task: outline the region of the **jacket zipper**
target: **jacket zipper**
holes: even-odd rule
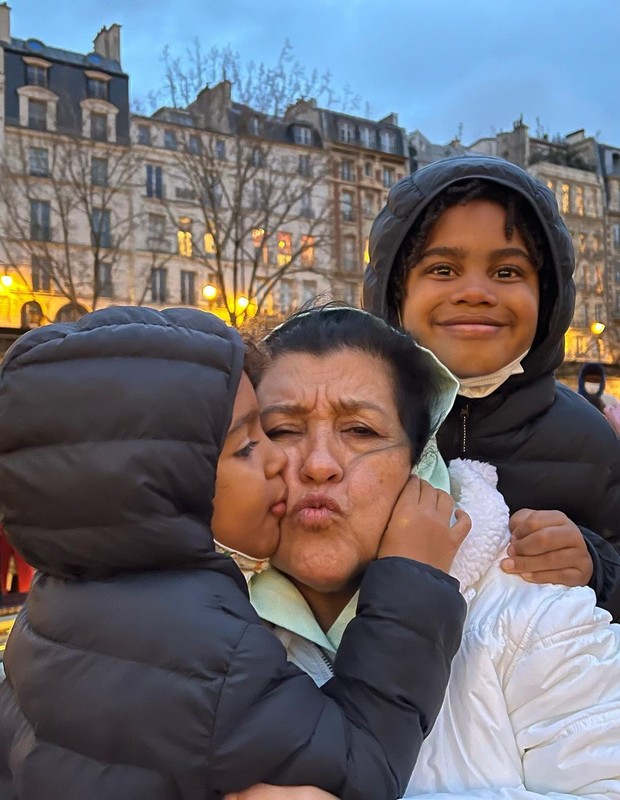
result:
[[[461,428],[461,453],[464,454],[466,453],[467,443],[467,422],[469,418],[469,404],[467,404],[462,407],[460,412]]]
[[[333,664],[328,656],[321,647],[318,647],[321,657],[323,661],[328,668],[331,675],[333,676],[334,673],[333,668]]]

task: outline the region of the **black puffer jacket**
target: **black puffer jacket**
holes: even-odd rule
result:
[[[446,460],[462,456],[491,463],[498,467],[499,485],[512,512],[524,507],[561,510],[583,529],[594,564],[592,583],[601,605],[608,608],[617,620],[620,614],[620,445],[605,418],[575,393],[555,381],[554,371],[564,360],[564,337],[574,312],[575,290],[573,279],[574,253],[570,236],[561,217],[553,194],[542,184],[512,164],[501,159],[478,156],[465,156],[438,161],[401,180],[389,193],[387,204],[375,219],[370,236],[370,263],[365,273],[363,307],[388,319],[387,292],[389,275],[404,238],[427,205],[448,186],[463,179],[480,178],[510,188],[524,197],[535,211],[547,240],[557,289],[548,289],[539,302],[547,312],[545,330],[538,330],[537,343],[522,362],[525,373],[513,376],[487,398],[470,400],[460,396],[438,435],[440,451]]]
[[[462,626],[465,607],[452,578],[416,562],[395,558],[372,563],[361,589],[360,612],[347,631],[335,667],[335,679],[322,690],[288,661],[280,643],[261,623],[249,603],[244,579],[230,558],[214,553],[210,525],[217,460],[228,428],[243,361],[243,347],[237,334],[212,316],[193,310],[109,309],[89,314],[77,323],[45,327],[22,336],[7,355],[0,376],[0,500],[13,544],[40,570],[5,651],[6,680],[0,685],[0,799],[30,800],[206,800],[260,781],[289,784],[315,783],[346,798],[397,798],[405,787],[422,739],[439,711]]]

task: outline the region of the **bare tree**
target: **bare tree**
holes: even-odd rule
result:
[[[51,290],[65,297],[70,307],[80,311],[95,309],[100,299],[111,296],[114,277],[127,282],[133,229],[141,221],[134,211],[133,194],[134,181],[139,165],[130,147],[56,133],[40,135],[24,132],[19,136],[13,136],[7,141],[4,160],[0,166],[0,201],[5,225],[0,233],[0,247],[3,257],[32,291]],[[131,290],[126,284],[123,296]]]
[[[203,273],[217,291],[219,308],[224,310],[231,325],[239,325],[249,316],[273,310],[274,291],[288,278],[303,275],[306,280],[325,275],[330,245],[331,210],[328,154],[318,146],[296,147],[288,133],[291,121],[258,114],[254,109],[231,101],[230,82],[223,82],[212,89],[205,89],[183,114],[191,126],[183,130],[171,159],[164,204],[169,218],[178,230],[179,253],[201,264]],[[179,112],[170,109],[157,112],[155,119],[176,119]],[[307,136],[314,136],[308,125]]]

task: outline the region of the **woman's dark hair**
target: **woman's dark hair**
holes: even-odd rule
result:
[[[546,297],[548,291],[556,284],[553,270],[544,267],[550,263],[547,241],[540,222],[531,204],[517,192],[494,182],[477,178],[459,181],[449,186],[432,200],[416,220],[400,247],[389,277],[387,293],[389,319],[396,322],[404,299],[406,282],[409,273],[420,260],[433,227],[443,213],[455,205],[465,205],[475,200],[485,200],[499,204],[506,212],[505,232],[507,240],[511,239],[516,228],[523,239],[532,262],[539,275],[541,297]],[[548,328],[539,321],[538,330],[543,336]],[[549,303],[541,304],[541,312],[550,307]]]
[[[367,312],[339,304],[328,304],[297,312],[265,338],[263,345],[271,362],[284,355],[301,353],[320,357],[350,349],[373,356],[386,364],[390,372],[399,420],[410,441],[412,465],[417,463],[432,432],[433,410],[438,405],[442,392],[440,380],[428,357],[407,333],[397,330],[382,320]]]

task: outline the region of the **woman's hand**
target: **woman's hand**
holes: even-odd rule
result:
[[[511,543],[508,549],[508,559],[503,559],[500,565],[505,572],[519,574],[526,580],[533,583],[551,583],[569,586],[587,586],[593,574],[593,563],[583,536],[579,528],[562,512],[555,510],[533,510],[524,508],[514,513],[510,519]]]
[[[471,519],[461,508],[456,510],[454,525],[450,526],[455,503],[453,498],[444,491],[436,489],[427,482],[411,475],[395,505],[387,528],[380,543],[378,557],[401,556],[419,561],[448,572],[458,549],[471,529]]]
[[[229,794],[225,796],[225,800],[339,800],[336,796],[312,786],[276,786],[264,784],[258,784],[241,792]]]

